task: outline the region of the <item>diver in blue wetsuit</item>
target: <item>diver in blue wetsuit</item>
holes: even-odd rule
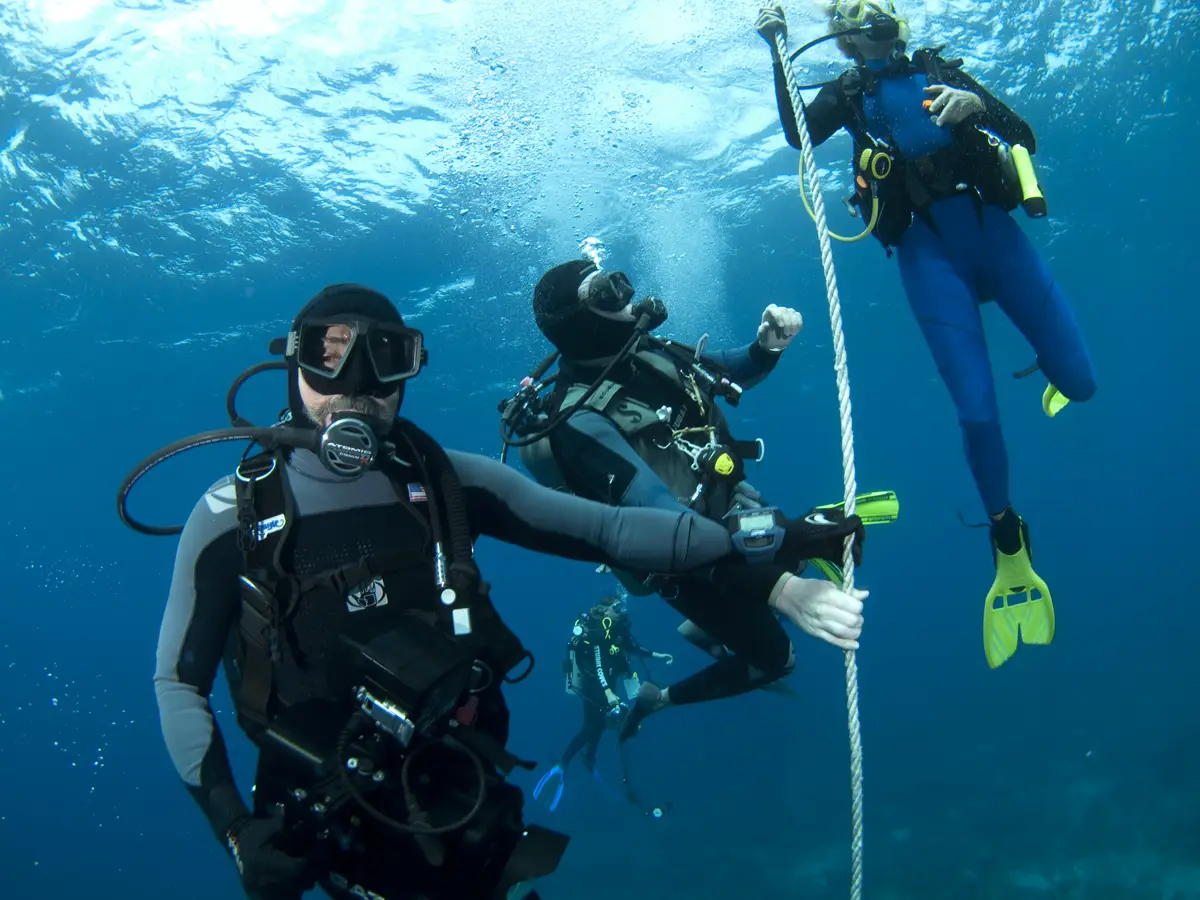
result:
[[[843,127],[854,137],[856,203],[890,256],[895,251],[906,296],[958,412],[966,457],[989,519],[997,576],[984,607],[984,645],[989,664],[995,669],[1016,651],[1018,632],[1026,643],[1050,643],[1055,629],[1050,591],[1032,569],[1028,529],[1011,504],[1007,455],[979,306],[993,300],[1030,343],[1050,384],[1042,402],[1051,417],[1068,401],[1087,401],[1097,389],[1093,368],[1073,312],[1049,268],[1008,212],[1023,202],[1020,165],[1037,146],[1030,126],[961,69],[961,61],[946,61],[932,48],[905,55],[908,27],[890,0],[837,0],[828,4],[831,36],[856,66],[824,86],[804,111],[813,144],[818,146]],[[774,35],[787,30],[781,7],[763,8],[756,27],[772,49],[778,106],[788,144],[802,146]]]
[[[636,700],[641,682],[632,657],[651,658],[673,664],[672,654],[652,651],[641,646],[632,633],[626,602],[619,597],[608,597],[575,619],[564,663],[566,692],[580,698],[583,714],[582,727],[568,744],[559,760],[538,782],[533,795],[550,811],[556,810],[563,793],[566,771],[577,754],[583,750],[583,766],[599,781],[596,757],[600,743],[606,731],[619,726],[623,715]],[[633,793],[626,761],[622,754],[622,767],[627,796],[637,807],[643,806]]]
[[[540,483],[615,506],[694,510],[707,518],[724,521],[746,553],[747,565],[723,578],[668,578],[652,572],[614,572],[631,594],[658,593],[687,618],[681,633],[716,658],[710,666],[665,689],[645,682],[622,728],[621,741],[635,733],[644,717],[667,707],[717,700],[764,687],[786,676],[794,665],[793,645],[776,617],[783,614],[810,634],[844,649],[855,649],[862,626],[862,592],[845,593],[826,581],[794,577],[805,568],[774,554],[777,525],[787,518],[766,504],[745,478],[745,463],[762,457],[761,442],[735,440],[717,402],[737,403],[743,391],[768,376],[802,325],[798,312],[772,305],[765,308],[755,341],[736,350],[712,351],[662,340],[649,332],[666,321],[666,306],[653,297],[634,305],[634,289],[623,272],[606,272],[586,259],[559,264],[545,273],[533,292],[535,322],[557,351],[534,370],[515,396],[501,404],[507,446],[518,446],[523,464]],[[805,549],[799,559],[821,558],[840,564],[845,537],[855,535],[855,555],[861,555],[863,521],[835,510],[816,511],[786,522]],[[747,544],[744,525],[760,535]],[[559,372],[542,381],[555,359]],[[553,390],[544,399],[540,389],[552,384]]]

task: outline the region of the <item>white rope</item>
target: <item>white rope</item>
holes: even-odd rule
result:
[[[807,171],[827,292],[834,349],[840,420],[846,515],[855,513],[856,479],[850,393],[845,343],[839,297],[824,204],[803,104],[788,54],[786,38],[781,30],[774,33],[775,47],[781,61],[802,144],[802,169]],[[845,651],[848,723],[851,757],[852,826],[852,861],[851,900],[860,900],[862,892],[863,860],[863,773],[861,736],[858,705],[858,680],[855,651]],[[854,584],[854,563],[852,555],[852,538],[846,538],[843,561],[843,590],[850,592]]]

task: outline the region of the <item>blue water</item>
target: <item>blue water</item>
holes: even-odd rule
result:
[[[742,5],[705,1],[665,22],[653,3],[583,4],[564,38],[559,4],[318,2],[274,9],[267,3],[20,1],[0,11],[0,238],[5,326],[0,332],[0,413],[5,417],[4,618],[0,630],[0,897],[240,897],[235,871],[181,785],[162,744],[150,678],[175,541],[133,535],[115,518],[115,487],[137,461],[177,437],[224,425],[224,391],[321,285],[351,279],[383,290],[427,337],[431,366],[407,390],[404,412],[449,447],[497,455],[496,404],[547,350],[531,321],[528,299],[538,274],[598,236],[608,262],[672,308],[664,333],[726,345],[750,341],[767,302],[796,306],[807,324],[777,370],[731,417],[769,447],[751,480],[781,507],[797,511],[842,497],[838,419],[825,293],[813,229],[795,194],[795,154],[781,145],[764,49]],[[1007,1],[950,23],[943,5],[927,4],[912,24],[974,50],[967,62],[1035,124],[1051,219],[1021,223],[1054,266],[1087,335],[1101,386],[1094,400],[1046,420],[1037,379],[1009,379],[1032,355],[995,308],[985,309],[1018,508],[1032,526],[1039,571],[1055,591],[1057,638],[990,672],[980,646],[981,601],[991,578],[987,538],[959,523],[981,519],[950,404],[904,302],[894,265],[873,241],[834,247],[850,363],[859,488],[898,491],[900,522],[872,529],[859,584],[872,590],[858,663],[865,767],[865,897],[875,900],[1187,900],[1200,897],[1199,615],[1193,586],[1197,374],[1191,154],[1198,141],[1194,9],[1179,2],[1053,10]],[[634,743],[635,766],[648,791],[675,804],[661,823],[640,818],[572,769],[560,811],[540,819],[575,836],[560,870],[540,888],[547,898],[840,898],[849,895],[850,792],[842,654],[797,632],[796,699],[761,693],[663,714]],[[533,678],[510,690],[514,753],[549,764],[578,727],[578,702],[563,693],[558,664],[575,615],[613,585],[590,568],[486,541],[478,554],[504,616],[542,663]],[[154,523],[181,522],[201,492],[234,465],[237,448],[200,449],[157,470],[137,490],[134,512]],[[632,601],[641,643],[676,655],[671,681],[704,662],[674,634],[678,617],[657,599]],[[821,149],[832,227],[845,232],[860,224],[842,214],[844,143]],[[265,423],[285,404],[282,378],[268,374],[245,389],[242,410]],[[215,696],[243,791],[252,779],[252,749],[236,731],[223,682]],[[793,43],[820,29],[797,12]],[[616,776],[611,744],[605,743],[600,766]]]

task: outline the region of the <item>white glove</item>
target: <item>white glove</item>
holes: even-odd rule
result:
[[[760,346],[769,351],[780,352],[788,346],[801,329],[803,322],[801,314],[795,310],[771,304],[763,311],[761,323],[757,332],[757,340]]]
[[[934,122],[939,126],[951,126],[959,124],[974,114],[984,113],[984,104],[981,98],[973,92],[939,84],[926,87],[925,92],[934,96],[927,109],[935,117]]]
[[[781,5],[777,5],[770,7],[762,7],[755,25],[756,30],[775,52],[776,47],[774,35],[777,31],[781,32],[786,40],[787,34],[787,27],[784,12]]]
[[[803,578],[792,575],[775,588],[769,601],[771,606],[808,634],[844,650],[857,650],[863,626],[863,602],[869,595],[868,591],[853,589],[849,594],[828,581]]]

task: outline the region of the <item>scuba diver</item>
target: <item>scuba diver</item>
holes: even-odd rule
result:
[[[565,773],[574,757],[583,749],[583,764],[597,782],[596,756],[600,742],[606,730],[617,727],[626,711],[636,700],[640,686],[640,680],[630,656],[663,660],[669,666],[675,661],[671,654],[657,652],[641,647],[632,634],[626,602],[619,597],[608,597],[575,619],[564,665],[566,692],[580,697],[583,713],[582,726],[566,747],[559,761],[539,780],[533,795],[551,812],[555,811],[562,797],[565,784]],[[644,809],[632,786],[626,757],[622,752],[621,760],[627,799],[640,809],[658,817],[662,814],[661,806]]]
[[[522,822],[522,791],[504,780],[513,767],[535,768],[506,751],[510,716],[500,687],[528,675],[533,659],[497,614],[473,557],[473,541],[482,535],[560,557],[720,580],[748,566],[728,528],[685,509],[619,509],[549,490],[487,457],[444,450],[426,432],[397,415],[407,384],[428,362],[422,334],[407,326],[386,296],[362,286],[341,283],[319,291],[270,349],[285,360],[253,367],[234,383],[227,406],[234,426],[175,442],[137,466],[118,490],[118,514],[133,529],[152,535],[181,534],[158,642],[155,685],[163,737],[181,779],[234,859],[246,895],[259,900],[296,900],[317,882],[333,897],[439,900],[493,900],[555,869],[569,838]],[[261,448],[203,494],[183,527],[147,525],[133,518],[126,505],[131,488],[151,467],[193,446],[248,439]],[[223,664],[241,727],[258,749],[258,766],[251,804],[239,793],[209,697]],[[287,370],[288,407],[274,427],[255,427],[236,413],[236,392],[242,381],[267,368]],[[793,561],[819,551],[809,526],[784,522],[783,557]]]
[[[860,238],[872,231],[891,257],[894,248],[905,294],[957,411],[967,460],[988,518],[996,577],[985,601],[983,640],[989,666],[996,669],[1016,652],[1019,638],[1029,644],[1050,644],[1054,634],[1054,612],[1050,590],[1033,569],[1028,524],[1015,512],[1010,496],[1008,461],[979,305],[993,300],[1033,347],[1037,363],[1016,378],[1042,370],[1050,383],[1043,394],[1043,411],[1053,418],[1069,401],[1088,401],[1097,389],[1092,365],[1073,311],[1051,271],[1009,213],[1020,204],[1032,218],[1045,215],[1046,207],[1029,158],[1037,146],[1031,127],[963,70],[960,60],[945,60],[936,47],[905,54],[910,30],[890,0],[839,0],[826,4],[831,32],[788,55],[793,59],[813,45],[832,39],[855,66],[821,87],[804,112],[813,145],[819,145],[843,128],[854,138],[855,193],[848,200],[852,213],[870,222]],[[777,100],[784,133],[791,147],[802,145],[775,35],[787,36],[782,7],[762,8],[755,28],[771,47]]]
[[[827,581],[795,577],[804,567],[775,555],[782,513],[768,505],[745,479],[744,462],[763,458],[762,442],[734,440],[716,400],[737,404],[744,388],[756,385],[769,374],[802,325],[798,312],[767,306],[754,343],[736,350],[718,351],[688,347],[649,334],[666,320],[666,306],[655,297],[633,304],[634,289],[624,272],[606,272],[583,258],[557,265],[541,276],[532,296],[537,328],[556,348],[500,407],[505,448],[517,447],[525,467],[540,483],[622,508],[655,508],[680,514],[688,510],[725,525],[750,564],[717,577],[676,577],[644,567],[610,567],[632,595],[658,593],[704,635],[707,645],[726,648],[710,666],[664,689],[646,681],[622,727],[621,742],[634,735],[646,717],[665,708],[722,699],[758,689],[786,676],[794,667],[794,649],[776,614],[784,615],[808,633],[843,649],[855,649],[861,632],[863,591],[846,593]],[[854,557],[860,560],[864,533],[862,519],[829,507],[788,522],[806,524],[813,551],[808,557],[840,565],[846,538],[852,538]],[[558,373],[541,380],[557,359]]]

